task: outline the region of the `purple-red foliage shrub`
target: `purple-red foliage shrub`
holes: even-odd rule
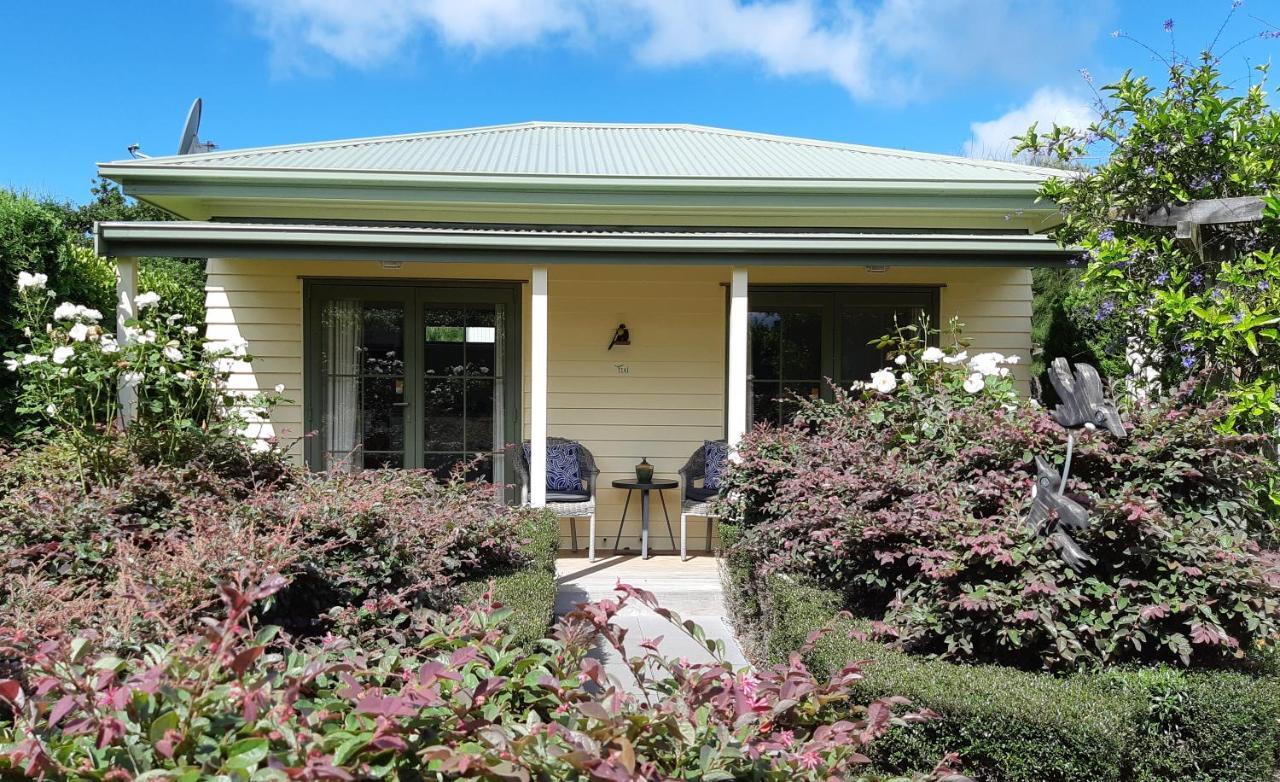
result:
[[[100,632],[99,644],[136,644],[188,631],[218,603],[218,583],[237,573],[282,575],[290,584],[263,605],[269,619],[295,633],[321,633],[340,623],[364,622],[422,605],[440,605],[454,597],[453,588],[463,580],[521,564],[531,511],[502,506],[491,486],[437,480],[423,471],[370,471],[357,474],[308,475],[288,468],[275,456],[252,454],[246,449],[176,465],[149,465],[125,458],[110,482],[85,484],[68,448],[57,444],[0,454],[0,623],[56,637],[88,628]]]
[[[1053,542],[1023,524],[1030,505],[1035,453],[1062,462],[1065,435],[1044,411],[1028,403],[954,392],[936,385],[898,386],[894,394],[836,394],[835,402],[804,402],[791,426],[758,428],[749,434],[728,477],[730,512],[742,521],[735,557],[753,563],[759,575],[785,571],[846,592],[849,607],[878,621],[877,632],[921,652],[1029,667],[1065,668],[1137,661],[1166,661],[1187,666],[1230,663],[1277,638],[1277,583],[1252,536],[1270,522],[1255,487],[1276,470],[1271,443],[1264,436],[1220,434],[1227,412],[1221,404],[1197,409],[1181,394],[1128,416],[1129,438],[1119,441],[1103,433],[1081,433],[1067,493],[1090,510],[1091,527],[1073,537],[1096,562],[1079,573],[1064,565]]]
[[[313,649],[282,646],[271,628],[255,628],[253,606],[284,586],[278,577],[258,583],[232,582],[221,589],[225,612],[199,632],[129,659],[99,652],[91,637],[29,644],[21,636],[4,639],[26,664],[23,680],[0,678],[0,701],[11,713],[0,717],[0,771],[57,780],[187,778],[331,780],[420,778],[506,780],[786,780],[871,779],[865,747],[890,729],[930,715],[902,712],[903,700],[889,697],[860,706],[850,695],[861,674],[852,664],[825,682],[814,678],[795,653],[788,663],[746,673],[722,662],[716,643],[656,604],[650,594],[621,585],[619,599],[584,605],[564,618],[541,650],[513,647],[496,605],[418,617],[393,643],[358,643],[331,636]],[[647,604],[705,647],[710,660],[699,664],[665,658],[650,643],[630,660],[639,692],[610,677],[592,651],[599,640],[625,655],[624,632],[610,621],[630,600]],[[935,779],[950,772],[944,767],[921,779]]]

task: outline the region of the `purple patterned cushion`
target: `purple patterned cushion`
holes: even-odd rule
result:
[[[582,487],[578,458],[578,443],[547,443],[547,469],[546,490],[551,491],[580,491]],[[530,464],[531,445],[527,442],[522,445],[525,464]]]
[[[704,477],[704,488],[720,490],[726,466],[728,453],[727,443],[720,441],[704,441],[705,470]]]

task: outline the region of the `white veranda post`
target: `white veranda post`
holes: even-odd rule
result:
[[[534,267],[532,271],[531,310],[531,394],[530,441],[530,504],[535,507],[546,506],[547,462],[546,444],[547,440],[548,317],[548,275],[546,267]]]
[[[116,329],[117,340],[122,346],[131,340],[125,323],[136,317],[136,305],[138,266],[136,258],[115,258],[117,290]],[[136,389],[132,383],[122,382],[118,390],[122,423],[127,425],[136,417],[137,403]]]
[[[739,267],[732,270],[730,290],[728,355],[727,442],[735,459],[737,446],[747,429],[748,359],[748,269]]]

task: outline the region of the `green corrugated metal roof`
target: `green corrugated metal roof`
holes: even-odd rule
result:
[[[1064,172],[1023,165],[689,125],[639,125],[530,122],[519,124],[339,141],[232,150],[112,163],[112,169],[144,168],[327,171],[450,174],[676,178],[892,181],[1002,183],[1035,183]]]

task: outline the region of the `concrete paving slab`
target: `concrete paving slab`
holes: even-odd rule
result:
[[[725,643],[724,659],[737,667],[749,665],[727,619],[721,578],[717,560],[709,556],[695,557],[684,563],[676,556],[656,556],[646,561],[636,556],[603,557],[593,564],[585,558],[568,556],[557,559],[558,589],[556,610],[559,615],[571,611],[578,603],[618,597],[615,587],[618,581],[653,592],[659,604],[700,625],[708,636]],[[629,631],[625,643],[629,655],[637,654],[641,642],[661,637],[659,648],[666,656],[700,662],[710,661],[711,655],[694,640],[643,605],[633,603],[618,614],[616,623]],[[603,649],[599,651],[607,671],[631,689],[634,685],[634,679],[615,649]]]

